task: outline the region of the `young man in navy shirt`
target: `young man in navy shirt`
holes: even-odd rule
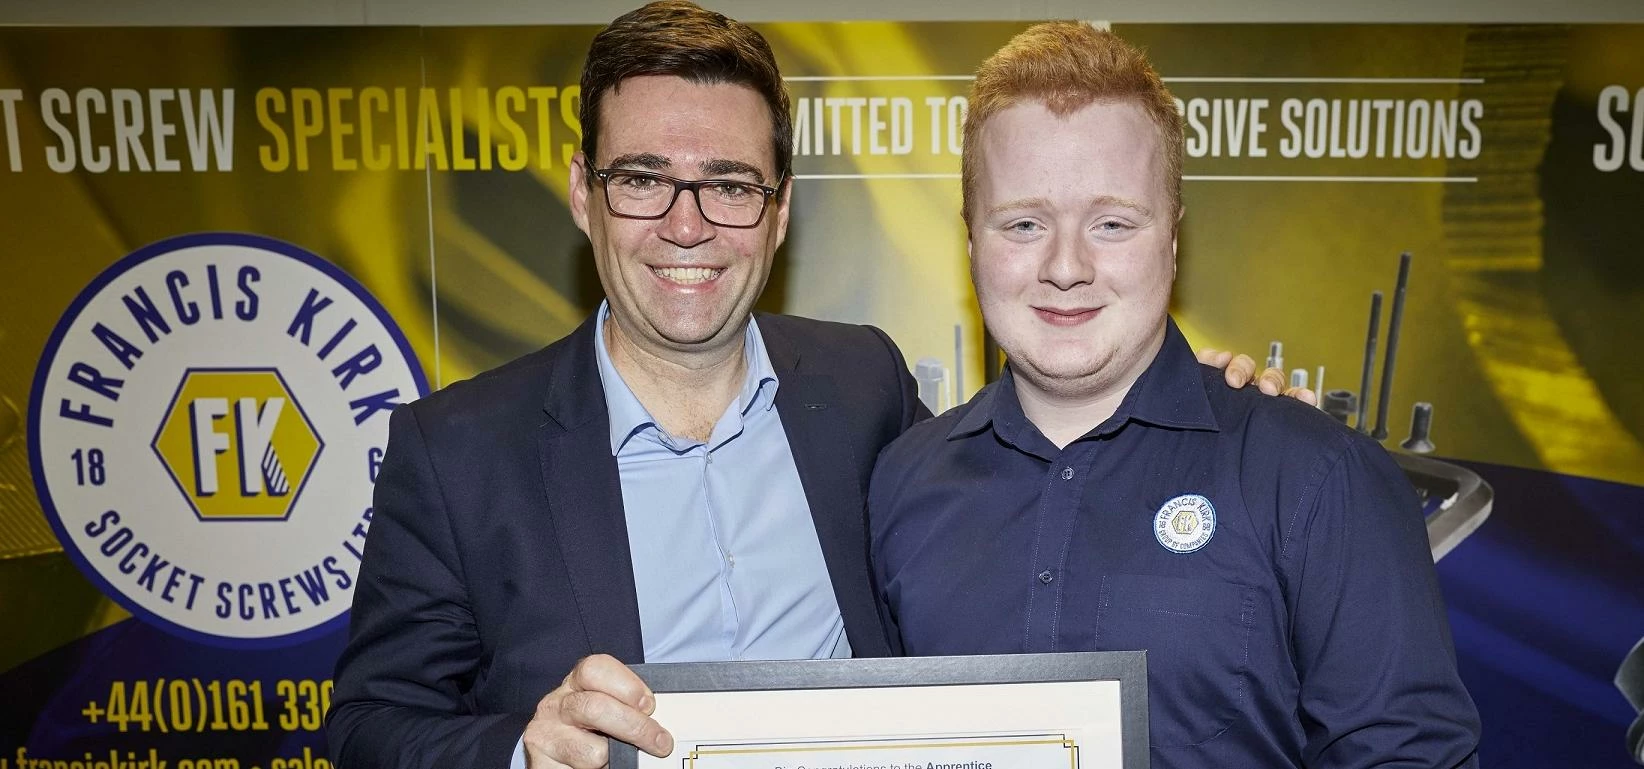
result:
[[[1175,274],[1183,137],[1172,98],[1142,53],[1111,34],[1079,23],[1051,23],[1024,32],[982,66],[973,87],[963,155],[964,202],[973,278],[986,325],[1011,361],[1007,373],[964,406],[912,428],[883,452],[872,479],[868,516],[877,589],[909,655],[1147,649],[1153,767],[1455,767],[1476,765],[1479,717],[1459,678],[1417,499],[1382,447],[1299,402],[1224,387],[1216,370],[1199,364],[1166,310]]]

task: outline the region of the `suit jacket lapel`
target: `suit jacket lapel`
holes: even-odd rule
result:
[[[609,450],[609,421],[594,350],[594,321],[591,317],[565,340],[565,351],[555,359],[543,408],[550,418],[539,428],[538,442],[549,517],[572,587],[573,595],[592,651],[610,654],[627,663],[643,663],[643,642],[617,463]]]
[[[842,410],[850,406],[840,402],[833,375],[807,372],[800,352],[774,323],[763,323],[760,328],[779,381],[776,403],[806,498],[840,610],[856,656],[883,656],[889,653],[872,599],[868,570],[863,489],[851,434],[851,421]]]

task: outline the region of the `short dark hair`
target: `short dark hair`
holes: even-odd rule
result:
[[[595,163],[600,121],[599,108],[605,94],[628,78],[653,75],[674,76],[699,84],[734,84],[748,87],[764,98],[772,118],[774,159],[779,180],[791,171],[793,130],[789,98],[770,46],[762,35],[747,25],[684,0],[658,0],[619,17],[594,37],[581,75],[582,148],[590,163]]]

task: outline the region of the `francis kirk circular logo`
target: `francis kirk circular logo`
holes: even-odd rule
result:
[[[1177,553],[1191,553],[1203,548],[1210,540],[1216,531],[1216,516],[1214,506],[1206,497],[1196,494],[1184,494],[1173,498],[1162,505],[1155,515],[1153,526],[1157,541],[1167,549]]]
[[[375,474],[383,456],[391,409],[427,393],[426,379],[406,339],[379,303],[345,272],[299,247],[257,235],[215,233],[181,236],[147,246],[114,263],[79,294],[50,336],[34,379],[29,418],[29,455],[41,505],[65,550],[91,580],[136,615],[184,638],[225,646],[270,647],[300,642],[339,627],[349,608],[370,518]]]

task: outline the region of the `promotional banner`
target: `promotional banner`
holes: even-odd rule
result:
[[[569,218],[567,168],[581,141],[579,71],[594,27],[0,30],[0,539],[0,745],[0,767],[327,767],[323,728],[392,407],[531,351],[571,331],[602,297],[587,240]],[[1644,326],[1644,271],[1633,257],[1644,221],[1644,26],[1115,25],[1115,32],[1145,47],[1177,98],[1186,122],[1185,200],[1173,313],[1194,345],[1245,350],[1327,394],[1326,409],[1383,440],[1422,495],[1463,676],[1484,717],[1483,762],[1504,767],[1628,767],[1627,729],[1639,715],[1613,681],[1644,627],[1644,373],[1631,330]],[[763,24],[793,95],[795,170],[792,223],[760,309],[881,326],[900,346],[933,410],[955,406],[998,373],[971,293],[957,174],[971,72],[1026,23],[867,23]]]

